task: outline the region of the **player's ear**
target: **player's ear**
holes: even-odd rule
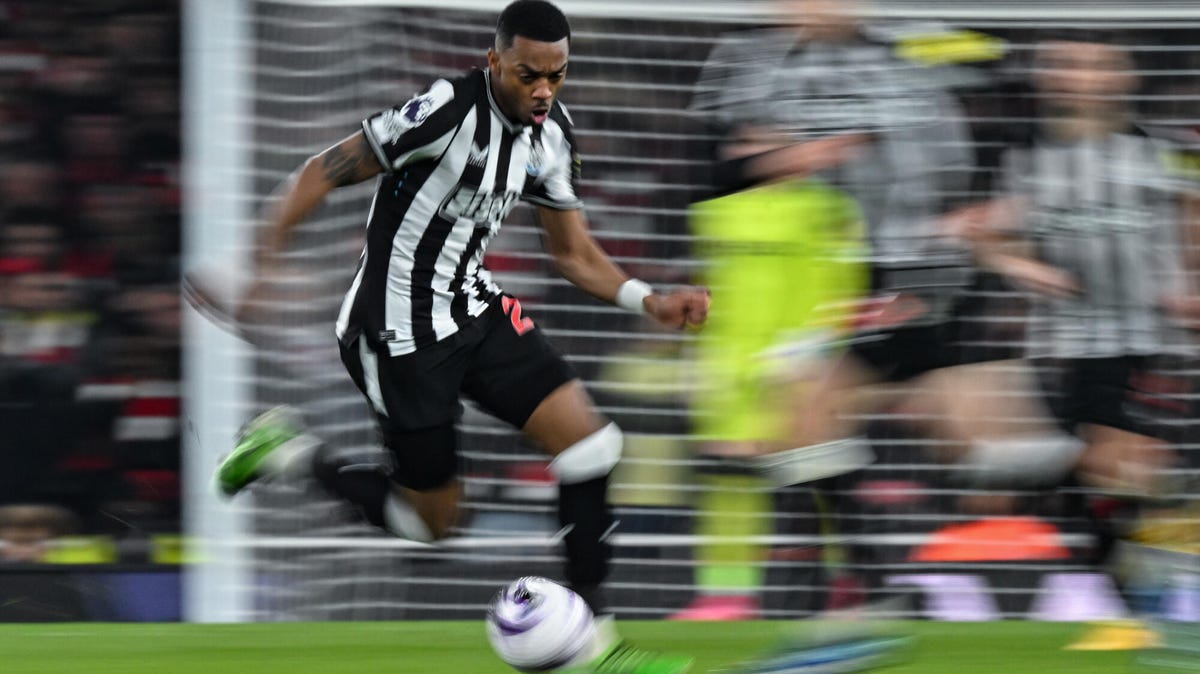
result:
[[[500,58],[498,52],[493,48],[489,48],[487,55],[489,70],[495,75],[499,75],[500,65]]]

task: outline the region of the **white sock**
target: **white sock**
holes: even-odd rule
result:
[[[961,462],[967,469],[969,478],[978,483],[1006,482],[1023,485],[1054,484],[1070,471],[1085,448],[1084,443],[1076,437],[1063,433],[1048,433],[1040,435],[989,439],[974,443]]]
[[[854,471],[871,464],[875,456],[863,437],[854,436],[755,457],[752,462],[763,475],[779,486],[801,484]]]

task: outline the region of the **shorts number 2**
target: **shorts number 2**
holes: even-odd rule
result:
[[[522,336],[531,330],[535,327],[534,322],[529,318],[522,318],[522,308],[519,300],[508,296],[502,296],[502,309],[510,318],[513,328],[517,335]]]

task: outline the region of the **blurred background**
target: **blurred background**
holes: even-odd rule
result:
[[[342,189],[302,228],[249,344],[179,305],[181,269],[215,269],[236,290],[252,248],[255,207],[304,159],[345,136],[375,110],[402,103],[432,80],[483,64],[501,2],[387,3],[254,1],[4,0],[0,5],[0,457],[0,597],[0,620],[278,620],[475,618],[497,586],[517,575],[557,573],[553,483],[537,450],[468,404],[462,427],[468,514],[458,543],[430,550],[383,538],[302,477],[265,484],[231,501],[216,498],[211,471],[243,422],[276,403],[294,404],[323,441],[361,452],[377,451],[366,408],[339,364],[331,325],[359,254],[371,185]],[[926,412],[897,401],[861,418],[876,463],[833,480],[781,489],[704,449],[712,439],[697,432],[698,401],[706,387],[702,335],[668,333],[583,295],[553,273],[529,210],[520,208],[488,253],[487,265],[580,371],[603,412],[623,426],[628,443],[612,489],[619,522],[612,602],[621,616],[670,617],[709,597],[741,597],[725,618],[794,617],[877,600],[908,616],[971,620],[1023,617],[1074,620],[1126,617],[1147,611],[1200,621],[1196,561],[1196,362],[1186,330],[1150,362],[1136,392],[1147,423],[1172,457],[1152,467],[1163,479],[1151,502],[1065,479],[1050,485],[981,485],[938,456],[936,440],[912,422]],[[1110,94],[1156,144],[1161,176],[1178,202],[1176,245],[1187,292],[1195,292],[1194,194],[1199,193],[1200,8],[1193,3],[955,2],[864,4],[862,32],[923,83],[888,101],[899,105],[933,91],[953,101],[956,144],[966,158],[931,198],[946,212],[1007,194],[1006,155],[1034,139],[1041,93],[1032,84],[1038,44],[1069,29],[1120,41],[1137,85]],[[709,193],[715,129],[695,105],[703,68],[718,43],[767,25],[774,2],[578,3],[561,2],[573,25],[571,72],[562,96],[574,119],[584,163],[582,193],[597,239],[632,274],[659,285],[702,282],[713,272],[713,253],[689,216],[691,204]],[[974,360],[1023,358],[1031,352],[1031,293],[989,271],[975,270],[955,297],[955,347]],[[1161,538],[1136,538],[1147,511],[1176,527]],[[1163,544],[1153,572],[1130,542]],[[1002,393],[1038,395],[1003,378]]]

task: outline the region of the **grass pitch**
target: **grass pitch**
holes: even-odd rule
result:
[[[156,624],[65,624],[0,626],[0,673],[13,674],[504,674],[511,671],[496,659],[487,643],[482,621],[454,622],[297,623],[228,625]],[[907,661],[880,671],[889,674],[1095,674],[1133,671],[1133,652],[1079,652],[1062,650],[1087,628],[1078,624],[1019,622],[957,624],[916,622],[900,627],[917,640]],[[796,628],[792,622],[693,623],[621,621],[622,635],[648,647],[695,655],[698,674],[719,670],[763,651]]]

